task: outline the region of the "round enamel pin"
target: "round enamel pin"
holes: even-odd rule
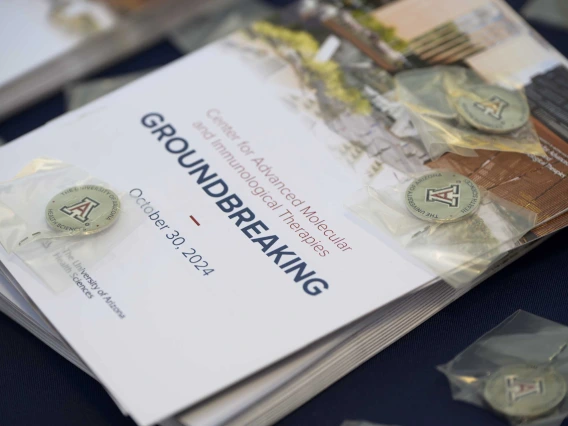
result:
[[[46,207],[46,220],[53,229],[57,231],[83,235],[88,235],[103,231],[115,223],[119,215],[121,206],[119,196],[112,191],[101,186],[93,185],[84,185],[66,189],[52,198]]]
[[[483,396],[486,402],[496,411],[509,417],[520,418],[535,418],[551,412],[564,400],[567,390],[566,382],[562,376],[551,367],[539,367],[527,365],[515,365],[501,368],[490,377],[485,386]]]
[[[480,191],[476,184],[468,178],[458,173],[433,171],[415,180],[408,186],[405,196],[406,206],[413,215],[422,220],[441,223],[454,222],[465,218],[476,212],[480,204]]]
[[[455,102],[456,108],[461,117],[470,125],[485,132],[492,133],[507,133],[515,130],[526,124],[529,119],[530,113],[528,104],[521,94],[495,85],[481,85],[471,88],[470,93],[459,96]]]

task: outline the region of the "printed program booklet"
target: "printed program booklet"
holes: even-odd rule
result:
[[[143,217],[141,225],[87,272],[89,280],[72,280],[73,269],[63,291],[55,292],[15,256],[0,252],[5,279],[0,280],[3,299],[0,308],[102,383],[124,411],[140,424],[270,424],[406,333],[477,283],[453,289],[408,257],[389,240],[346,212],[344,200],[364,185],[391,185],[404,172],[424,169],[426,157],[393,99],[391,74],[420,60],[408,42],[421,34],[405,34],[395,20],[416,1],[401,0],[371,12],[377,22],[358,19],[374,29],[382,20],[402,33],[388,36],[390,44],[368,43],[366,31],[351,36],[335,22],[308,15],[301,25],[286,19],[256,24],[42,127],[2,148],[0,180],[12,179],[32,158],[51,157],[79,167],[125,192],[124,204],[135,206]],[[551,71],[561,83],[564,58],[544,42],[502,3],[455,1],[423,29],[435,46],[439,31],[471,33],[475,22],[478,39],[487,25],[497,23],[499,39],[467,47],[458,33],[457,58],[474,67],[479,55],[518,46],[519,37],[531,37],[534,60],[510,66],[510,74],[525,79]],[[548,162],[532,159],[523,180],[543,191],[565,183],[562,168],[566,151],[557,125]],[[537,205],[550,227],[528,241],[562,227],[562,199],[528,199],[520,186],[506,193],[523,206]],[[486,273],[491,274],[533,246],[528,244],[503,258]],[[503,167],[498,155],[483,158],[482,167],[495,160]],[[449,161],[463,168],[473,159]],[[489,80],[504,74],[479,71]]]
[[[34,303],[130,415],[141,425],[154,424],[303,348],[322,337],[432,280],[432,276],[347,217],[342,202],[362,185],[323,148],[308,128],[290,112],[239,56],[221,44],[208,47],[82,109],[58,119],[2,148],[1,180],[9,180],[39,154],[73,164],[127,192],[123,203],[137,204],[147,220],[117,246],[95,270],[88,271],[89,281],[69,279],[68,288],[56,295],[17,258],[2,252],[0,259]]]

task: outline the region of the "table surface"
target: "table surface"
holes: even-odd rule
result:
[[[448,361],[479,337],[519,309],[568,325],[568,256],[568,229],[558,233],[519,260],[486,281],[438,314],[279,422],[278,426],[339,425],[346,419],[362,419],[379,423],[404,426],[435,425],[439,426],[500,425],[506,424],[488,412],[464,403],[452,401],[446,379],[434,367]],[[134,422],[122,415],[108,395],[97,382],[72,365],[7,317],[0,313],[0,426],[56,425],[61,426],[134,426]],[[11,141],[65,112],[65,101],[61,92],[0,124],[0,138]],[[108,77],[161,66],[182,56],[169,42],[164,41],[92,77]],[[533,23],[534,27],[564,54],[568,56],[568,33]],[[524,0],[508,0],[518,10]]]

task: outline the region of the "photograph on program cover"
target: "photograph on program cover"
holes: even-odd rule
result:
[[[427,154],[417,138],[417,134],[410,124],[409,116],[395,98],[395,89],[392,77],[388,72],[374,63],[370,58],[349,42],[334,35],[314,13],[304,15],[304,21],[258,21],[247,29],[234,34],[224,41],[223,45],[232,52],[236,52],[266,81],[274,88],[279,97],[289,109],[302,116],[304,123],[320,141],[332,151],[339,160],[350,167],[360,176],[362,184],[380,185],[385,175],[414,173],[423,169]]]
[[[531,120],[535,126],[547,158],[514,153],[477,150],[478,157],[464,157],[449,153],[428,165],[434,168],[450,168],[469,177],[477,183],[501,197],[536,212],[539,225],[526,238],[530,240],[547,235],[568,225],[568,198],[560,196],[568,192],[568,119],[562,109],[566,104],[568,80],[567,60],[549,45],[503,2],[491,0],[435,0],[436,7],[426,8],[422,2],[415,0],[400,0],[375,10],[371,14],[380,21],[397,29],[397,34],[409,43],[409,51],[404,55],[417,66],[441,64],[460,64],[470,67],[488,82],[504,82],[524,88],[531,108]],[[408,9],[421,12],[409,14]]]
[[[281,97],[294,110],[303,115],[316,132],[326,128],[319,138],[364,176],[364,183],[378,185],[384,179],[376,177],[392,172],[411,173],[422,170],[424,166],[452,169],[471,178],[478,184],[505,199],[537,213],[539,226],[524,238],[528,241],[547,235],[568,225],[568,200],[560,195],[568,191],[568,119],[562,109],[568,97],[568,61],[537,34],[503,2],[496,0],[435,0],[436,7],[427,7],[418,0],[399,0],[380,2],[306,2],[293,14],[285,15],[277,22],[262,21],[228,39],[226,43],[249,55],[248,60],[280,89]],[[489,83],[506,83],[525,90],[531,109],[531,118],[548,158],[515,153],[477,150],[475,158],[449,153],[434,161],[430,161],[406,112],[395,99],[393,77],[398,71],[435,65],[454,65],[470,67]],[[516,54],[522,46],[523,55]]]

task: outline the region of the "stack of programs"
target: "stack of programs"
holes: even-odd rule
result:
[[[184,426],[270,424],[293,410],[557,230],[568,225],[566,190],[568,186],[568,123],[555,105],[567,84],[566,59],[539,38],[506,4],[496,0],[417,0],[397,0],[377,8],[350,9],[311,1],[297,5],[274,20],[260,21],[78,109],[0,148],[0,309],[103,384],[124,413],[140,425]],[[453,150],[431,159],[408,107],[397,98],[396,75],[433,65],[467,67],[485,87],[499,87],[505,81],[525,93],[531,116],[521,122],[535,136],[539,154],[468,148],[467,154]],[[477,116],[482,122],[508,107],[492,96],[476,101],[488,112]],[[445,119],[463,128],[475,127],[454,115]]]

